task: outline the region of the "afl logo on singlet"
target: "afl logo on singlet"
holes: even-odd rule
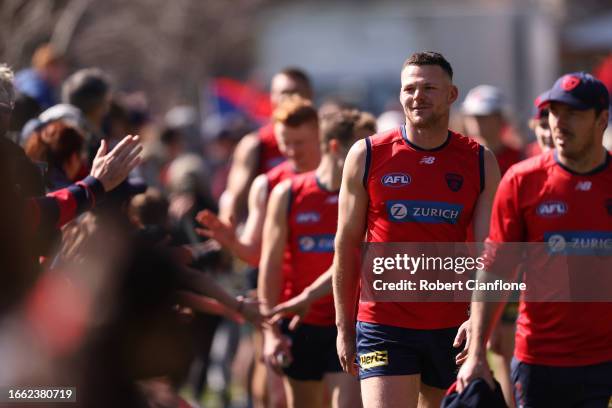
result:
[[[568,209],[567,204],[561,201],[549,201],[542,203],[538,206],[537,211],[537,215],[544,217],[555,217],[567,214]]]
[[[410,175],[403,173],[390,173],[384,175],[381,180],[382,184],[387,187],[396,188],[403,187],[411,183],[411,179]]]

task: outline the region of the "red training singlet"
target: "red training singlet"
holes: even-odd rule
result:
[[[612,247],[612,169],[609,152],[604,165],[584,175],[576,174],[556,161],[555,152],[549,151],[520,163],[510,169],[502,179],[497,191],[492,212],[489,239],[494,242],[564,242],[564,247],[582,250]],[[612,303],[526,302],[521,301],[517,323],[515,355],[520,361],[530,364],[557,366],[577,366],[595,364],[612,360]]]
[[[366,138],[367,153],[364,183],[368,193],[369,201],[367,215],[367,242],[465,242],[477,199],[484,187],[484,148],[471,138],[449,131],[447,141],[436,149],[427,150],[417,147],[407,139],[405,126]],[[366,322],[416,329],[435,329],[455,327],[467,319],[468,303],[457,303],[359,302],[358,320]]]
[[[318,181],[314,171],[295,176],[292,180],[291,192],[288,215],[288,239],[285,253],[289,253],[291,261],[291,267],[283,285],[283,299],[289,299],[295,297],[327,270],[332,264],[334,252],[334,238],[337,227],[338,209],[338,191],[327,191]],[[308,313],[304,319],[304,323],[323,326],[333,326],[335,322],[335,316],[333,298],[331,294],[313,302]]]
[[[267,172],[266,171],[266,176],[268,183],[268,195],[272,191],[274,187],[282,181],[290,178],[297,174],[293,165],[289,161],[285,161]]]

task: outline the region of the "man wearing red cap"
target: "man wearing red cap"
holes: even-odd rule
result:
[[[588,254],[593,253],[607,255],[612,243],[612,174],[611,155],[602,145],[603,134],[608,122],[609,95],[604,85],[589,74],[578,72],[560,77],[551,89],[543,94],[538,107],[550,109],[548,117],[555,149],[515,165],[504,176],[498,188],[493,206],[488,241],[496,245],[507,242],[543,242],[551,245],[562,241],[568,253]],[[612,393],[612,326],[609,320],[612,315],[612,302],[533,302],[520,299],[512,377],[517,405],[521,407],[607,407]],[[486,358],[486,341],[504,304],[473,301],[471,311],[472,339],[467,360],[458,373],[458,388],[460,392],[475,378],[484,378],[492,387],[492,381]],[[495,271],[496,259],[495,255],[486,271]],[[585,268],[584,274],[595,272]]]

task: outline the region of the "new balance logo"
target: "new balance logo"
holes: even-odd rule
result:
[[[431,156],[426,156],[422,157],[419,163],[422,164],[426,164],[430,165],[434,163],[436,158],[437,157]]]
[[[577,183],[575,189],[578,191],[588,191],[590,190],[592,186],[592,182],[590,181],[581,181]]]

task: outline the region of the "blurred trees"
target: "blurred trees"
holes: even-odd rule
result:
[[[146,91],[155,107],[162,109],[176,103],[197,101],[200,85],[206,76],[221,72],[227,75],[240,75],[248,71],[252,59],[255,26],[251,15],[267,0],[15,0],[0,0],[0,59],[18,69],[28,66],[33,50],[43,42],[50,41],[66,54],[69,62],[74,68],[98,66],[108,72],[121,86],[130,90],[142,89]]]

